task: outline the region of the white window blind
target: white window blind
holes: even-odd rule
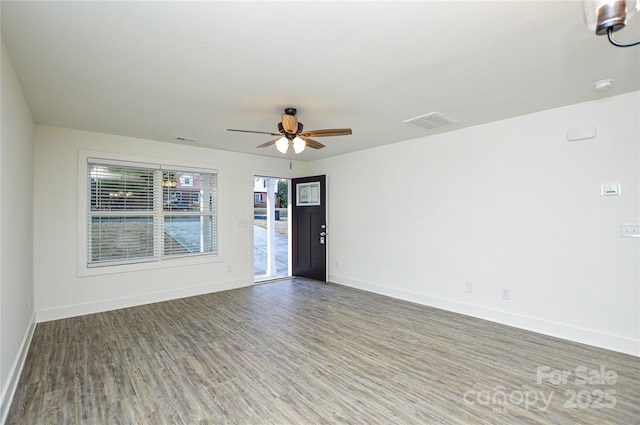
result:
[[[136,262],[161,261],[170,258],[217,253],[217,174],[214,170],[200,171],[181,170],[177,167],[148,164],[118,163],[106,160],[89,159],[87,171],[88,196],[87,209],[88,218],[87,263],[89,267],[124,264]]]
[[[162,224],[165,232],[163,256],[175,256],[190,255],[200,253],[212,253],[216,251],[216,207],[217,203],[216,174],[212,173],[194,172],[174,170],[163,170],[162,183],[162,197],[163,201],[162,216]]]

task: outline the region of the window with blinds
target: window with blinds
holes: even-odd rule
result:
[[[89,159],[87,171],[88,214],[87,263],[89,267],[145,262],[198,255],[211,255],[217,253],[217,173],[212,170],[189,170],[158,164],[113,163],[105,160]]]
[[[164,246],[162,251],[164,256],[173,256],[188,255],[196,253],[212,253],[216,251],[216,243],[215,208],[217,203],[216,178],[216,173],[189,172],[174,170],[162,170],[162,225],[164,233]]]

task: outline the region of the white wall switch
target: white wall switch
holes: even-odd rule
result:
[[[621,232],[621,237],[640,237],[640,224],[621,224],[620,230]]]

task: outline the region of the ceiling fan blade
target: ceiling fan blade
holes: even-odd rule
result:
[[[266,134],[276,136],[280,136],[280,134],[278,133],[269,132],[257,131],[246,130],[232,129],[227,129],[227,131],[242,132],[249,133]]]
[[[296,133],[298,129],[298,125],[297,118],[293,115],[286,114],[282,114],[282,125],[285,131],[286,132],[290,134],[294,134]]]
[[[270,146],[276,143],[279,139],[279,138],[272,140],[264,143],[256,147],[258,148],[262,148]]]
[[[321,143],[316,141],[308,138],[309,137],[300,136],[306,143],[307,146],[311,148],[318,149],[325,147],[326,146]]]
[[[312,130],[303,132],[299,135],[307,137],[323,137],[334,136],[351,135],[353,131],[349,128],[343,128],[341,129],[334,129]]]

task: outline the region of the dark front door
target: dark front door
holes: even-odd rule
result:
[[[326,209],[325,205],[326,195],[325,183],[327,178],[323,175],[319,176],[292,179],[292,272],[294,276],[305,277],[321,281],[326,281]]]

